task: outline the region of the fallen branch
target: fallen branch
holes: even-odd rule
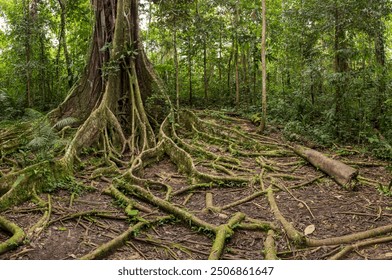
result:
[[[358,170],[351,167],[341,162],[327,157],[319,152],[314,150],[297,145],[292,148],[297,154],[304,158],[317,168],[321,170],[333,178],[337,183],[343,187],[348,190],[353,190],[356,186],[356,178],[358,174]]]

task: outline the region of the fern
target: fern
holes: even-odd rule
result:
[[[53,127],[54,128],[58,130],[60,130],[65,127],[68,126],[70,126],[78,122],[78,119],[73,117],[68,117],[63,119],[62,119],[57,122]]]
[[[25,111],[25,117],[28,119],[37,119],[45,116],[40,112],[31,108],[26,108]]]
[[[34,138],[27,144],[27,148],[28,148],[31,150],[36,151],[44,148],[47,147],[50,141],[46,138],[41,136],[38,136]]]
[[[39,119],[36,123],[33,135],[33,139],[27,144],[27,148],[34,151],[46,149],[47,150],[54,146],[55,143],[58,139],[58,137],[54,130],[50,125],[47,119]]]
[[[5,91],[0,89],[0,120],[3,119],[12,119],[22,114],[21,108],[22,108],[14,98],[9,94]]]

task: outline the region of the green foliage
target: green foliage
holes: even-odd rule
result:
[[[10,95],[5,91],[0,89],[0,120],[10,119],[14,119],[20,117],[23,113],[23,107],[20,101],[16,98]]]
[[[341,143],[353,143],[367,146],[378,158],[391,159],[392,130],[392,66],[390,59],[392,18],[390,1],[340,0],[280,1],[272,0],[267,3],[268,38],[267,45],[268,95],[268,117],[270,122],[281,124],[286,137],[293,140],[305,137],[322,144]],[[203,108],[214,108],[234,110],[237,61],[240,104],[236,109],[245,112],[257,126],[260,120],[261,100],[260,42],[261,32],[261,1],[240,0],[170,0],[166,1],[141,1],[142,34],[147,54],[164,82],[172,99],[176,98],[176,71],[174,55],[174,46],[177,50],[180,96],[180,104]],[[0,0],[0,22],[4,22],[0,28],[0,120],[32,117],[24,108],[29,107],[45,112],[54,107],[63,99],[69,88],[69,81],[75,82],[83,70],[92,31],[92,10],[89,0],[78,0],[66,1],[66,42],[71,62],[67,62],[64,51],[59,44],[59,36],[61,29],[61,8],[56,0],[37,1],[36,12],[34,18],[28,1],[10,1]],[[30,150],[43,151],[59,142],[47,128],[40,127],[28,141]],[[163,103],[160,97],[153,93],[145,103],[151,118],[159,121],[166,116],[168,105]],[[103,76],[118,71],[121,61],[111,61],[101,69]],[[63,119],[53,127],[58,130],[77,123],[77,119]],[[140,52],[129,45],[124,55],[135,55]],[[28,105],[27,90],[28,78],[32,103]],[[101,51],[111,48],[109,41]],[[73,74],[69,74],[67,66]]]
[[[62,119],[58,121],[58,122],[53,125],[53,128],[60,130],[64,128],[64,127],[71,126],[79,122],[80,121],[76,118],[72,117],[69,117]]]
[[[0,110],[0,118],[8,117],[13,118],[21,115],[26,107],[31,107],[43,111],[48,111],[62,101],[69,89],[70,82],[76,81],[84,66],[91,33],[91,8],[88,0],[79,0],[67,1],[67,12],[66,16],[67,22],[67,36],[66,40],[70,61],[66,62],[64,52],[59,44],[60,24],[61,11],[58,1],[50,0],[42,1],[6,1],[0,1],[0,50],[0,86],[9,97],[9,104],[1,104],[0,107],[7,106],[6,110]],[[69,77],[68,67],[75,75]]]

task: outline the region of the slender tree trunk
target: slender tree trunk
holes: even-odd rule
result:
[[[208,85],[207,68],[207,45],[206,38],[204,38],[203,47],[203,67],[204,89],[204,98],[207,102],[208,98]]]
[[[340,124],[342,120],[342,112],[344,107],[343,102],[343,95],[346,89],[346,79],[345,74],[348,70],[348,61],[346,55],[341,51],[346,48],[345,37],[345,32],[344,27],[342,24],[341,16],[338,7],[335,7],[335,40],[334,44],[335,58],[335,71],[338,75],[340,79],[336,82],[335,91],[335,112],[336,124],[335,131],[339,137],[340,133]]]
[[[227,80],[227,86],[228,92],[227,90],[230,100],[232,97],[232,90],[231,83],[232,61],[234,56],[235,50],[235,37],[233,34],[232,38],[232,42],[229,59],[228,62]]]
[[[378,21],[378,28],[377,26],[374,42],[375,54],[377,65],[379,70],[377,74],[378,74],[378,87],[377,102],[377,106],[375,111],[374,122],[374,129],[380,130],[383,126],[383,122],[385,111],[385,105],[384,100],[385,102],[386,84],[386,63],[385,40],[384,35],[385,27],[381,17]]]
[[[56,61],[56,75],[58,78],[60,83],[61,76],[59,72],[60,68],[60,63],[61,51],[63,51],[66,66],[67,74],[67,79],[68,91],[72,87],[74,83],[73,79],[73,75],[71,67],[71,61],[66,40],[66,29],[67,21],[66,23],[67,5],[67,0],[58,0],[61,12],[60,17],[60,30],[58,40],[59,43],[57,52]]]
[[[260,124],[260,129],[259,127],[260,132],[264,132],[266,126],[267,110],[267,85],[266,52],[266,30],[267,26],[266,21],[266,0],[262,0],[262,35],[261,50],[262,72],[262,116]]]
[[[223,23],[220,24],[219,37],[219,49],[218,60],[219,58],[218,66],[219,84],[221,87],[222,83],[222,50],[223,44],[222,39],[223,27]]]
[[[65,59],[68,78],[68,81],[67,79],[69,89],[72,87],[73,83],[73,75],[71,67],[71,60],[69,55],[67,43],[66,38],[66,28],[67,22],[66,23],[67,6],[67,0],[58,0],[61,10],[61,21],[60,26],[59,47],[59,54],[62,47]]]
[[[177,112],[179,112],[180,104],[179,98],[180,93],[179,74],[178,54],[177,51],[177,30],[175,26],[173,33],[173,43],[174,55],[175,73],[175,82],[176,100],[176,106]]]
[[[250,105],[251,101],[249,82],[249,69],[248,71],[249,65],[249,48],[247,45],[246,50],[247,51],[244,51],[242,55],[243,73],[244,73],[243,78],[245,86],[245,94]]]
[[[236,109],[239,110],[240,96],[240,89],[239,72],[239,68],[238,49],[238,41],[236,45],[235,58],[235,86],[236,90],[235,101]]]
[[[193,93],[192,76],[192,64],[191,43],[191,38],[189,35],[188,40],[188,65],[189,89],[189,105],[192,106],[193,100]]]
[[[26,73],[26,99],[27,107],[32,107],[33,105],[32,88],[31,90],[32,84],[32,80],[31,82],[32,76],[31,59],[32,53],[31,40],[32,32],[31,30],[32,26],[32,17],[33,13],[32,8],[35,7],[34,3],[30,3],[30,1],[28,0],[23,2],[24,4],[24,13],[25,11],[24,19],[26,24],[25,45],[25,51]]]
[[[235,80],[236,90],[235,101],[236,109],[239,110],[240,97],[240,93],[239,74],[239,43],[238,38],[239,18],[239,9],[238,4],[239,6],[239,1],[237,0],[236,4],[235,21],[236,30],[235,33],[235,51],[234,55],[235,65]]]

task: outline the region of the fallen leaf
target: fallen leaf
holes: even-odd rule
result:
[[[221,214],[217,215],[220,216],[218,217],[222,219],[226,219],[229,217],[227,215],[219,213]]]
[[[315,225],[312,224],[312,225],[307,226],[304,231],[305,236],[306,235],[309,235],[313,233],[315,230]]]

